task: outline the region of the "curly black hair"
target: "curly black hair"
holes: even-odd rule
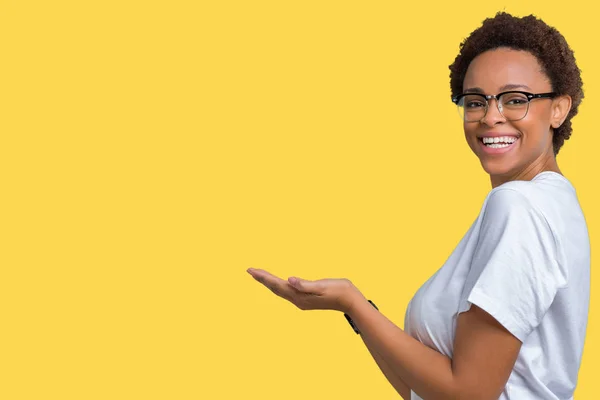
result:
[[[504,12],[498,12],[495,17],[485,19],[480,27],[473,31],[460,45],[460,52],[450,66],[450,82],[452,97],[462,93],[463,83],[468,66],[474,58],[483,52],[501,47],[527,51],[535,56],[542,67],[543,72],[547,75],[551,83],[553,91],[560,95],[569,95],[572,99],[572,107],[565,120],[559,128],[554,129],[553,140],[554,155],[557,155],[565,140],[570,138],[572,131],[571,119],[578,113],[578,108],[584,96],[581,72],[576,63],[573,51],[559,31],[533,15],[520,18]]]

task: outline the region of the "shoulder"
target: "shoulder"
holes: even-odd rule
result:
[[[556,234],[545,210],[543,197],[548,194],[540,193],[541,189],[532,184],[522,181],[509,182],[494,189],[488,194],[480,215],[481,232],[487,235],[507,235],[515,237],[535,237],[543,236],[554,241]]]
[[[565,221],[573,219],[574,214],[580,213],[580,207],[575,192],[571,185],[565,184],[562,180],[551,179],[553,176],[548,175],[543,179],[538,179],[530,181],[513,181],[507,182],[491,190],[486,197],[481,214],[528,216],[546,220],[551,226],[560,225]]]
[[[487,214],[491,213],[505,215],[511,215],[523,213],[540,213],[540,209],[535,199],[539,196],[538,189],[533,185],[523,181],[516,181],[512,182],[508,182],[491,190],[488,194],[485,201],[483,211]]]
[[[484,207],[480,216],[477,244],[478,252],[478,259],[486,261],[482,264],[488,265],[492,262],[502,266],[510,265],[509,270],[517,276],[524,267],[527,274],[540,272],[541,268],[545,272],[556,270],[561,282],[566,280],[564,271],[560,265],[563,257],[559,257],[561,246],[555,231],[548,219],[528,194],[527,186],[520,182],[508,185],[503,185],[493,189],[489,194]]]

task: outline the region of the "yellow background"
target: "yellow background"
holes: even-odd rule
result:
[[[533,12],[565,34],[583,71],[586,97],[574,122],[574,133],[559,155],[559,166],[576,187],[589,225],[593,264],[600,247],[598,172],[600,85],[597,24],[598,6],[591,2],[507,1],[503,2],[209,1],[1,1],[0,12],[0,191],[0,399],[373,399],[398,398],[340,312],[300,311],[259,285],[245,272],[248,267],[263,268],[283,277],[295,275],[309,279],[347,277],[390,318],[402,327],[406,305],[414,293],[443,263],[477,215],[490,185],[487,177],[463,140],[462,125],[450,100],[448,69],[463,38],[502,8],[521,16]],[[576,399],[595,399],[599,392],[600,314],[597,297],[592,295],[588,333]]]

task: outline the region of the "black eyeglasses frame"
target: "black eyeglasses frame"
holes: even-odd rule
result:
[[[527,105],[527,109],[524,116],[518,120],[525,118],[527,116],[529,109],[529,103],[533,100],[543,98],[553,98],[557,96],[556,92],[537,93],[537,94],[532,93],[523,91],[510,90],[499,93],[495,95],[486,95],[482,93],[470,92],[460,94],[452,97],[452,102],[456,104],[459,108],[460,107],[459,103],[462,98],[468,95],[475,95],[480,96],[485,99],[486,103],[485,111],[484,115],[482,119],[486,117],[489,106],[489,100],[496,99],[498,111],[504,116],[500,107],[499,98],[503,95],[510,93],[516,93],[523,94],[528,100]],[[475,121],[469,121],[472,122],[477,122]]]

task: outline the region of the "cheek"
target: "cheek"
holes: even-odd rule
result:
[[[550,129],[550,120],[549,115],[541,114],[529,114],[526,118],[520,121],[513,122],[514,127],[523,135],[524,140],[527,144],[527,145],[532,147],[545,146],[547,141],[552,141],[552,133]]]
[[[464,137],[467,143],[472,150],[475,150],[475,148],[477,144],[476,132],[477,130],[470,126],[466,124],[465,124],[463,128],[464,132]]]
[[[524,139],[528,146],[533,147],[544,147],[552,138],[551,133],[546,125],[538,122],[540,121],[535,121],[518,128],[523,135]]]
[[[478,124],[474,123],[470,123],[464,122],[463,125],[463,131],[466,139],[469,140],[469,138],[476,136]]]

